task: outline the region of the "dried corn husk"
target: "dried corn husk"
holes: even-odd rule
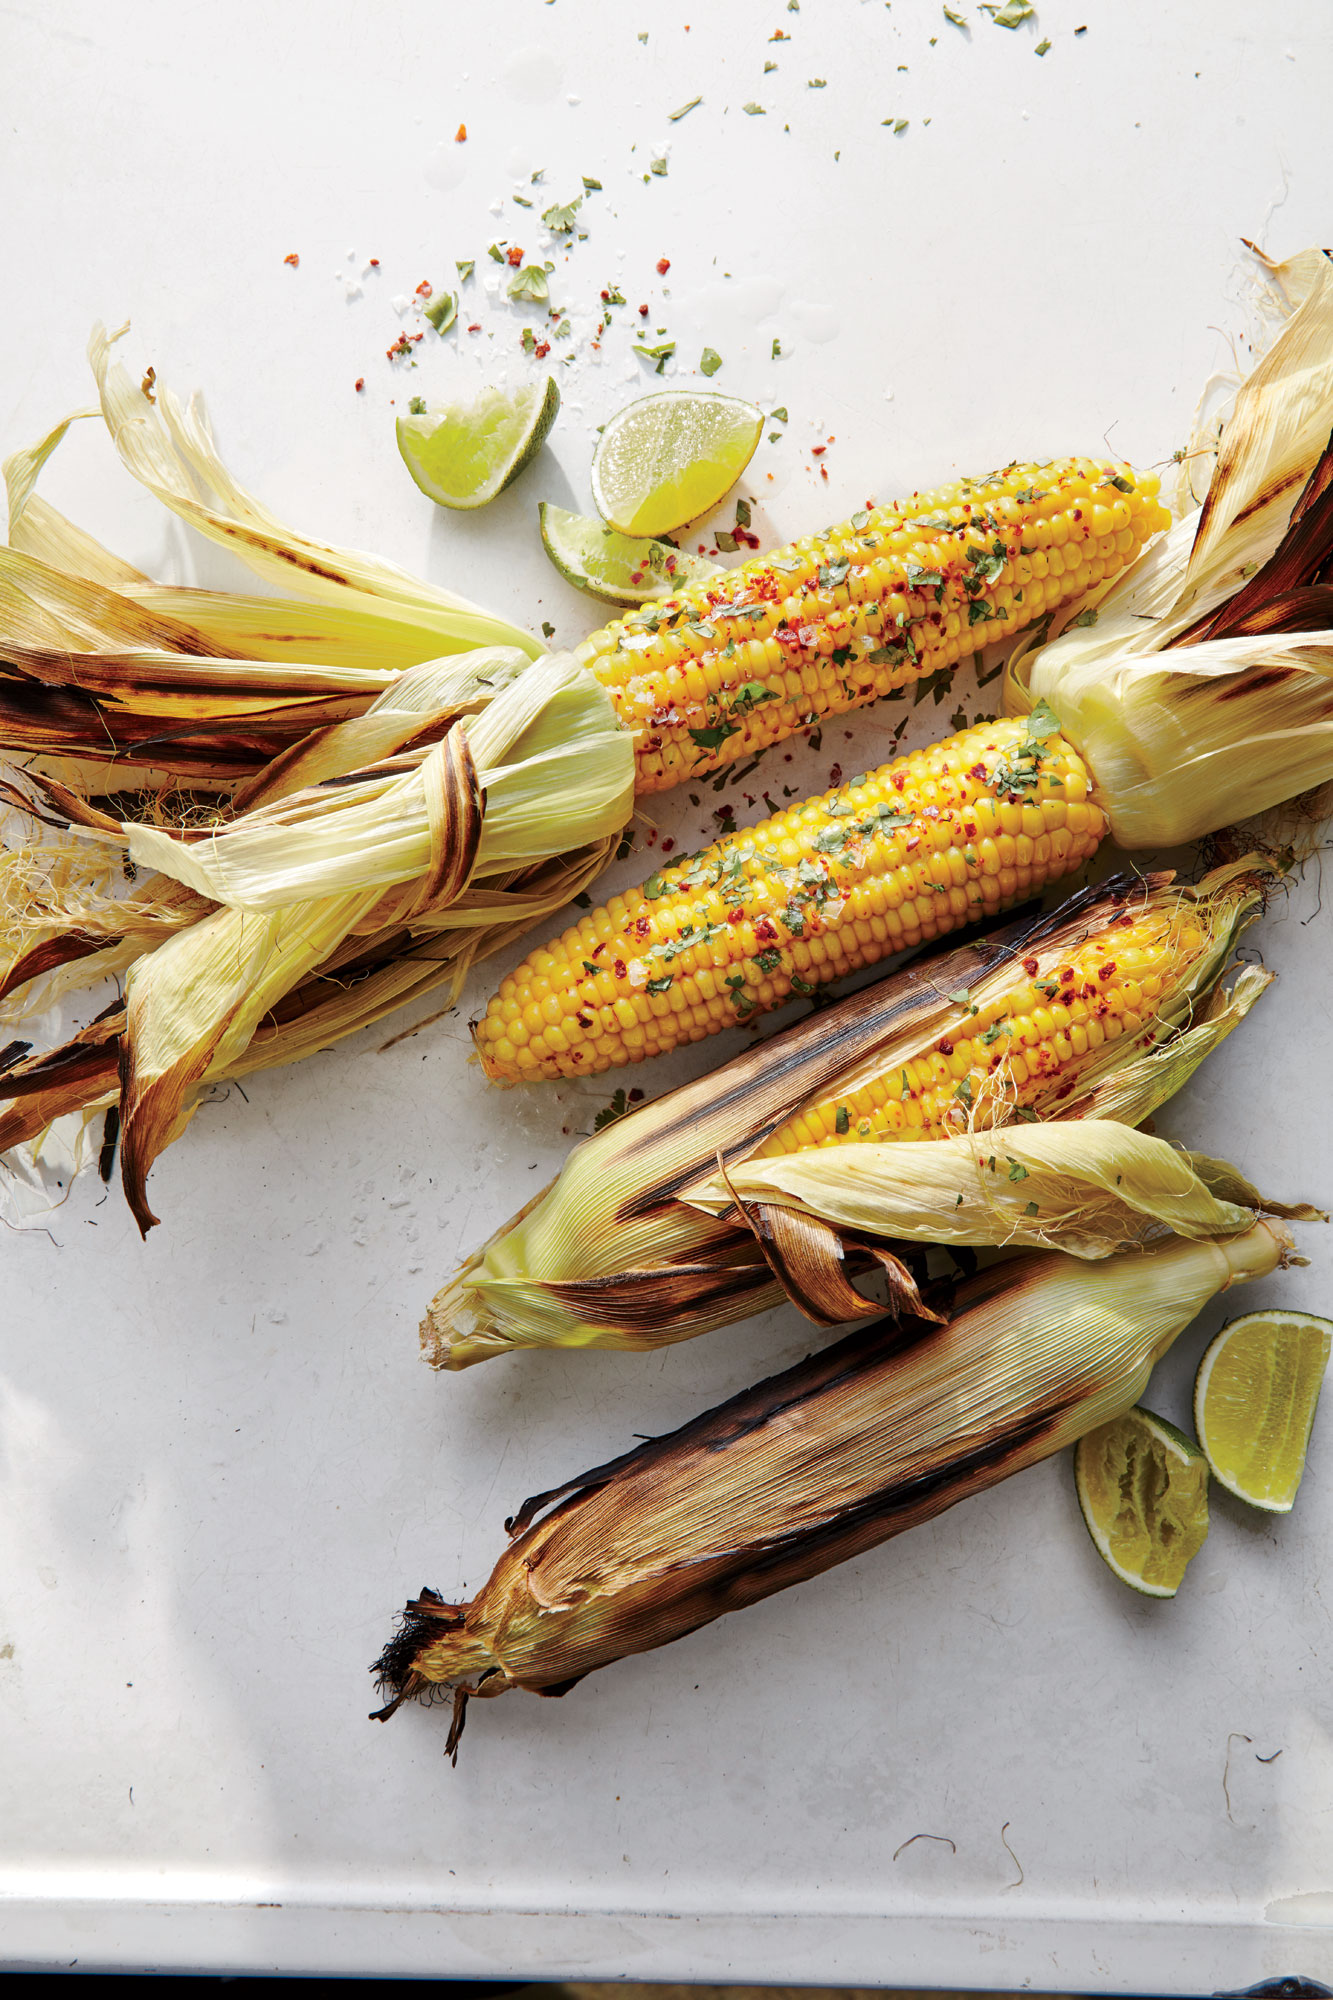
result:
[[[893,1246],[908,1235],[932,1241],[967,1221],[959,1242],[1077,1242],[1084,1254],[1101,1255],[1137,1238],[1156,1197],[1162,1218],[1172,1207],[1177,1155],[1148,1141],[1135,1204],[1106,1193],[1106,1134],[1078,1143],[1077,1191],[1031,1219],[1006,1194],[981,1199],[976,1161],[1004,1153],[988,1132],[1031,1139],[1041,1128],[1018,1123],[1002,1080],[962,1118],[976,1129],[924,1168],[946,1142],[856,1145],[782,1156],[800,1162],[800,1197],[783,1192],[783,1166],[757,1157],[777,1127],[831,1094],[849,1094],[958,1032],[973,1005],[984,1006],[1037,971],[1057,966],[1086,939],[1111,938],[1131,903],[1163,914],[1189,912],[1201,939],[1193,956],[1176,964],[1155,1015],[1138,1034],[1092,1049],[1060,1070],[1037,1110],[1059,1119],[1143,1121],[1238,1023],[1268,985],[1270,974],[1247,968],[1228,993],[1219,985],[1238,936],[1260,908],[1268,870],[1238,863],[1182,888],[1168,875],[1118,879],[1074,897],[1050,918],[1013,924],[986,940],[930,957],[748,1051],[717,1072],[634,1112],[577,1146],[553,1185],[474,1255],[436,1297],[422,1326],[423,1351],[433,1365],[455,1368],[525,1345],[655,1347],[734,1322],[788,1294],[817,1323],[836,1324],[876,1311],[854,1288],[849,1276],[878,1264],[904,1307],[920,1307],[915,1280]],[[863,1177],[854,1223],[835,1197],[814,1194]],[[868,1189],[880,1154],[894,1199],[878,1212]],[[931,1176],[932,1200],[912,1206],[911,1185],[922,1173]],[[1024,1170],[1059,1178],[1053,1156]]]
[[[1270,1272],[1288,1257],[1293,1238],[1280,1224],[1259,1222],[1243,1233],[1198,1243],[1175,1239],[1096,1264],[1048,1253],[998,1265],[961,1287],[947,1326],[916,1319],[863,1330],[688,1423],[526,1503],[508,1525],[512,1540],[472,1601],[452,1604],[428,1589],[406,1606],[403,1625],[374,1668],[390,1714],[405,1700],[452,1689],[455,1707],[446,1750],[455,1753],[469,1698],[520,1688],[560,1696],[593,1669],[674,1640],[720,1616],[822,1572],[1065,1446],[1139,1401],[1154,1363],[1216,1293]]]
[[[1204,501],[1126,569],[1095,604],[1044,646],[1035,634],[1018,643],[1005,677],[1005,708],[1020,714],[1045,701],[1086,761],[1115,839],[1125,848],[1167,848],[1265,810],[1333,777],[1333,397],[1333,265],[1324,257],[1303,262],[1298,305],[1273,345],[1237,393]]]

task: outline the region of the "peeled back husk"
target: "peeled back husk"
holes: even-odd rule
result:
[[[1333,266],[1322,257],[1305,271],[1297,308],[1236,396],[1204,503],[1132,563],[1098,601],[1044,646],[1036,633],[1018,643],[1005,676],[1005,707],[1016,715],[1045,702],[1087,763],[1116,842],[1129,849],[1172,847],[1273,807],[1333,777],[1333,454]]]
[[[1170,876],[1119,879],[1079,894],[1048,918],[1023,920],[974,943],[926,958],[749,1050],[719,1070],[629,1114],[575,1147],[555,1183],[470,1259],[434,1299],[422,1327],[423,1352],[434,1365],[455,1368],[527,1345],[654,1347],[734,1322],[789,1295],[818,1324],[838,1324],[876,1311],[850,1284],[851,1276],[878,1265],[905,1310],[920,1306],[913,1276],[896,1252],[899,1210],[878,1219],[865,1203],[856,1226],[816,1210],[810,1191],[824,1174],[832,1184],[851,1154],[900,1154],[888,1170],[909,1188],[919,1160],[943,1140],[818,1147],[780,1156],[801,1161],[805,1198],[789,1202],[774,1185],[763,1202],[737,1195],[745,1174],[776,1166],[761,1157],[771,1139],[813,1104],[856,1091],[964,1031],[972,1010],[1058,965],[1087,940],[1115,939],[1130,908],[1188,920],[1198,941],[1189,960],[1179,959],[1144,1028],[1063,1064],[1030,1116],[1141,1122],[1241,1020],[1269,983],[1270,974],[1247,968],[1228,995],[1219,984],[1239,934],[1258,911],[1270,873],[1261,865],[1234,864],[1191,886],[1175,887]],[[969,1242],[1062,1241],[1067,1219],[1043,1233],[1008,1200],[974,1201],[977,1153],[954,1149],[954,1182],[917,1213],[916,1235],[928,1241],[965,1207],[976,1224]],[[1000,1070],[995,1092],[975,1095],[963,1126],[1026,1135]],[[1135,1239],[1143,1213],[1105,1200],[1095,1255]],[[1085,1152],[1084,1201],[1103,1169]]]
[[[1260,1221],[1244,1233],[1209,1242],[1168,1241],[1094,1265],[1050,1253],[996,1265],[961,1287],[948,1325],[912,1320],[865,1329],[684,1425],[525,1503],[508,1526],[512,1540],[474,1600],[452,1604],[428,1589],[407,1605],[403,1623],[373,1670],[390,1699],[381,1720],[407,1699],[454,1691],[448,1752],[455,1752],[469,1698],[520,1688],[560,1696],[591,1670],[677,1639],[720,1616],[829,1569],[1062,1448],[1140,1401],[1153,1365],[1212,1297],[1279,1267],[1293,1241],[1282,1225]]]

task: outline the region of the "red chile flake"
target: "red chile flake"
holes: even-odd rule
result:
[[[1038,971],[1038,960],[1035,958],[1027,958],[1022,962],[1025,973],[1031,978],[1035,978]]]
[[[368,260],[371,268],[379,268],[380,264],[380,260],[376,257]]]
[[[664,257],[658,260],[656,266],[657,271],[660,275],[664,275],[670,270],[670,260]]]
[[[455,136],[455,142],[459,143],[466,142],[468,135],[465,123],[460,123]]]
[[[363,392],[365,383],[364,377],[358,377],[355,382],[354,387],[356,392]]]
[[[954,1044],[946,1038],[940,1041],[937,1045],[938,1053],[946,1057],[951,1055],[954,1051]]]
[[[290,266],[294,268],[299,266],[300,259],[298,253],[293,252],[287,254],[283,260],[284,265]]]
[[[823,454],[826,450],[828,446],[820,444],[811,448],[812,455],[819,456]]]
[[[415,289],[415,295],[419,297],[428,298],[432,296],[433,288],[429,281],[423,280]]]
[[[510,247],[505,255],[509,266],[518,267],[522,265],[524,253],[521,247],[515,245]]]
[[[624,979],[627,975],[627,969],[625,961],[619,958],[614,961],[613,968],[614,976],[620,979]]]
[[[544,341],[538,343],[534,350],[535,358],[542,359],[546,357],[550,351],[550,343]]]
[[[482,330],[480,322],[468,325],[467,330],[470,333],[474,333]]]
[[[1106,980],[1114,975],[1116,968],[1115,961],[1108,961],[1098,968],[1098,975],[1099,979]]]

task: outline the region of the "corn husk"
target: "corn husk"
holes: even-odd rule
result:
[[[1067,1120],[1142,1122],[1246,1015],[1272,976],[1247,968],[1228,991],[1220,984],[1238,936],[1260,908],[1268,871],[1236,863],[1187,888],[1168,876],[1117,879],[1076,896],[1049,918],[1019,921],[987,939],[927,958],[742,1054],[723,1069],[637,1110],[577,1146],[552,1186],[469,1260],[433,1301],[422,1327],[423,1351],[431,1364],[455,1369],[523,1345],[608,1346],[644,1350],[729,1324],[788,1296],[819,1324],[839,1324],[875,1311],[849,1280],[877,1267],[904,1309],[920,1310],[919,1283],[897,1248],[905,1237],[933,1241],[967,1222],[967,1243],[1039,1242],[1105,1256],[1163,1221],[1181,1170],[1170,1148],[1152,1146],[1136,1183],[1139,1205],[1107,1190],[1107,1130],[1076,1148],[1080,1172],[1035,1162],[1025,1171],[1049,1175],[1053,1199],[1036,1219],[1015,1212],[1021,1177],[982,1198],[977,1166],[1018,1132],[1027,1140],[1040,1128],[1019,1121],[1002,1080],[971,1106],[972,1132],[957,1144],[880,1142],[760,1159],[776,1128],[808,1106],[892,1073],[1023,979],[1034,959],[1040,976],[1088,939],[1108,935],[1133,901],[1162,916],[1191,911],[1203,939],[1193,959],[1179,964],[1145,1027],[1061,1068],[1039,1110]],[[872,1177],[880,1154],[896,1198],[879,1213],[863,1180],[854,1223],[835,1198],[814,1191],[847,1175]],[[801,1192],[795,1199],[781,1187],[784,1159],[800,1162]],[[912,1206],[913,1180],[929,1173],[932,1198]],[[765,1192],[745,1195],[759,1175]]]
[[[406,1700],[452,1690],[455,1704],[447,1751],[455,1753],[469,1698],[520,1688],[560,1696],[595,1668],[663,1644],[864,1551],[1064,1447],[1140,1400],[1154,1364],[1213,1296],[1276,1269],[1293,1242],[1281,1224],[1259,1222],[1243,1233],[1197,1242],[1176,1239],[1095,1264],[1046,1253],[995,1266],[960,1288],[947,1326],[916,1319],[865,1329],[682,1426],[525,1503],[507,1525],[512,1539],[473,1600],[452,1604],[428,1589],[406,1606],[404,1622],[373,1670],[389,1698],[382,1720]]]
[[[1124,571],[1095,604],[1044,645],[1035,633],[1018,644],[1005,675],[1005,706],[1013,714],[1045,702],[1089,766],[1097,798],[1121,847],[1168,848],[1265,811],[1333,777],[1333,480],[1333,266],[1323,257],[1302,265],[1297,306],[1266,356],[1241,386],[1220,440],[1205,500]]]
[[[366,714],[312,737],[246,789],[241,816],[179,831],[117,820],[53,781],[36,781],[47,814],[63,814],[72,838],[125,850],[138,865],[171,869],[180,886],[156,877],[134,898],[69,894],[45,899],[40,923],[26,910],[13,927],[8,966],[0,960],[0,994],[20,1029],[26,1017],[13,998],[26,980],[83,959],[89,976],[128,965],[126,1006],[119,1043],[122,1183],[142,1230],[153,1225],[144,1182],[154,1157],[185,1128],[203,1085],[230,1076],[274,1010],[350,940],[399,932],[433,942],[434,981],[456,989],[475,959],[578,894],[610,856],[631,806],[633,752],[599,683],[566,655],[531,663],[513,649],[486,649],[462,660],[409,668]],[[44,1105],[31,1080],[19,1119],[27,1145]],[[266,1060],[279,1061],[278,1044],[298,1053],[294,1038],[266,1035]],[[53,1116],[67,1115],[72,1078],[62,1073]],[[428,985],[418,971],[404,979],[404,999]],[[88,1110],[99,1108],[109,1084],[100,1072]],[[440,941],[455,930],[464,936],[449,950]]]
[[[489,645],[511,646],[532,657],[540,650],[527,633],[379,558],[321,543],[288,529],[227,472],[197,399],[185,409],[165,387],[146,391],[114,358],[115,336],[97,327],[89,350],[100,398],[98,410],[80,411],[4,464],[9,506],[9,548],[0,552],[0,743],[68,779],[70,759],[115,767],[120,786],[183,781],[227,788],[301,741],[311,731],[361,713],[408,666]],[[34,491],[39,473],[74,421],[100,415],[126,468],[171,511],[303,601],[161,587],[69,522]]]

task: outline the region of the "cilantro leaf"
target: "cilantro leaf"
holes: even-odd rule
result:
[[[705,347],[702,352],[699,367],[701,373],[708,377],[713,376],[723,365],[722,358],[712,347]]]

